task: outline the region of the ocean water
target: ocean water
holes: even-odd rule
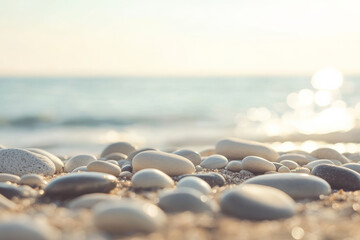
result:
[[[112,78],[75,78],[67,77],[45,78],[0,78],[0,144],[11,147],[39,147],[61,154],[84,153],[98,153],[106,144],[116,141],[131,141],[140,146],[167,147],[199,146],[212,145],[221,137],[232,136],[261,140],[267,137],[295,133],[299,128],[276,129],[284,125],[283,118],[295,110],[290,107],[289,96],[292,92],[297,94],[305,88],[315,94],[317,90],[312,87],[309,75],[302,77],[260,77],[158,78],[136,78],[132,77]],[[357,92],[360,88],[360,77],[344,77],[343,86],[331,93],[333,98],[329,104],[341,105],[341,108],[352,113],[353,129],[358,121],[356,110],[360,112],[360,96]],[[312,115],[325,109],[312,103]],[[329,130],[350,130],[342,127]]]

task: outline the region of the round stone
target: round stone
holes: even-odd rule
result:
[[[87,165],[87,170],[93,172],[98,172],[105,173],[113,175],[117,177],[120,175],[121,171],[120,167],[114,164],[104,161],[93,161]]]
[[[226,169],[227,170],[235,172],[240,172],[242,169],[242,161],[233,160],[231,161],[227,164]]]
[[[295,162],[301,166],[305,165],[314,160],[316,160],[317,159],[309,155],[307,155],[305,156],[301,154],[292,153],[288,153],[280,156],[277,161],[280,162],[283,160],[291,160]]]
[[[190,150],[185,149],[181,149],[174,152],[173,153],[180,156],[184,157],[188,159],[196,166],[200,164],[202,160],[200,154],[197,152]]]
[[[75,169],[82,166],[86,166],[90,163],[97,160],[94,155],[79,155],[75,156],[66,161],[65,166],[65,172],[71,172]]]
[[[295,212],[295,201],[285,193],[275,188],[266,186],[251,184],[247,184],[227,191],[223,194],[220,200],[221,209],[224,213],[241,219],[252,220],[272,220],[288,218],[294,216]]]
[[[275,165],[271,162],[263,158],[255,156],[248,156],[244,158],[242,162],[242,168],[245,170],[247,170],[254,173],[264,173],[268,171],[276,171],[276,169]]]
[[[341,166],[347,168],[348,168],[357,172],[360,173],[360,164],[358,163],[348,163]],[[0,175],[0,180],[1,178],[1,173]]]
[[[256,184],[268,186],[276,188],[286,193],[294,199],[313,199],[317,198],[321,195],[327,195],[331,193],[331,188],[329,184],[324,180],[322,178],[306,174],[281,173],[283,174],[273,174],[257,176],[248,180],[243,183],[246,184]]]
[[[104,201],[118,201],[122,199],[120,196],[110,195],[111,194],[97,193],[93,193],[91,194],[86,194],[81,196],[74,199],[69,202],[68,207],[71,209],[82,209],[80,208],[90,209],[94,207],[97,204]]]
[[[169,188],[174,186],[174,181],[167,175],[163,172],[157,169],[144,169],[135,173],[132,178],[132,186],[135,188],[140,188],[144,189],[149,188]]]
[[[0,173],[0,182],[6,182],[19,183],[20,179],[20,177],[16,175],[5,173]]]
[[[220,169],[225,168],[228,163],[228,162],[227,158],[221,155],[215,154],[217,155],[212,155],[208,157],[207,157],[201,162],[200,166],[204,168],[211,169]]]
[[[281,166],[278,170],[279,173],[289,173],[292,171],[286,166]]]
[[[76,197],[84,194],[93,193],[107,193],[114,189],[117,184],[117,179],[112,175],[107,174],[103,173],[93,172],[83,172],[79,173],[74,173],[58,177],[49,182],[43,191],[45,192],[44,196],[52,198],[64,199]]]
[[[209,212],[209,213],[217,211],[217,205],[210,199],[197,190],[189,188],[179,188],[173,191],[169,191],[161,194],[159,201],[158,206],[166,212],[172,213],[189,211],[191,212],[198,213]]]
[[[230,160],[236,159],[241,160],[248,156],[257,156],[266,159],[270,161],[275,161],[279,158],[279,154],[271,148],[261,143],[257,142],[240,139],[234,138],[227,138],[229,139],[224,139],[217,142],[215,147],[216,153],[220,154],[226,157]]]
[[[294,161],[290,160],[282,160],[280,163],[287,167],[291,170],[296,168],[300,166]]]
[[[316,160],[311,162],[304,166],[305,167],[311,170],[315,167],[319,165],[328,164],[333,164],[333,162],[327,159],[319,159],[321,160]]]
[[[133,171],[137,171],[148,168],[153,168],[158,169],[162,171],[170,176],[176,176],[184,174],[195,173],[195,167],[191,161],[181,156],[174,154],[157,151],[146,151],[138,154],[134,157],[133,161]]]
[[[64,163],[56,156],[44,150],[36,148],[27,148],[28,151],[42,155],[46,157],[51,160],[54,164],[56,169],[56,172],[62,172],[64,167]]]
[[[350,160],[335,150],[330,148],[319,148],[311,153],[311,157],[312,156],[318,159],[322,159],[337,160],[344,164],[347,163],[351,162]]]
[[[346,191],[355,191],[360,190],[360,174],[355,171],[348,168],[332,165],[318,165],[312,170],[312,174],[321,178],[327,181],[333,189],[342,189]]]
[[[35,174],[26,174],[21,177],[20,184],[23,185],[27,185],[33,187],[44,187],[47,183],[43,178],[42,176]]]
[[[226,183],[226,182],[225,178],[221,175],[217,173],[200,173],[193,175],[192,173],[190,176],[190,174],[179,176],[177,179],[178,181],[183,178],[187,177],[192,176],[200,178],[206,182],[212,187],[218,186],[220,187],[225,185]]]
[[[102,231],[112,234],[121,234],[127,232],[137,233],[138,232],[149,233],[154,232],[162,228],[165,224],[167,218],[163,211],[156,206],[150,203],[134,199],[125,199],[120,201],[98,203],[100,204],[95,206],[94,215],[95,226]]]
[[[133,145],[127,142],[118,142],[111,144],[105,148],[101,154],[101,157],[104,157],[110,154],[115,153],[122,153],[126,155],[128,155],[132,152],[136,150],[136,146]]]
[[[29,151],[20,149],[2,149],[0,152],[0,172],[4,173],[8,173],[16,175],[21,176],[25,174],[32,173],[47,175],[53,175],[55,172],[55,165],[51,160],[44,156],[39,154],[33,153]]]
[[[211,193],[211,188],[209,184],[203,180],[197,177],[194,177],[190,176],[180,180],[177,184],[177,188],[190,188],[195,189],[204,194],[207,195]]]
[[[106,156],[105,157],[106,160],[123,160],[127,158],[127,155],[126,155],[122,153],[112,153]]]

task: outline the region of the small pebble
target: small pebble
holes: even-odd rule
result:
[[[173,153],[177,155],[182,156],[188,159],[196,166],[200,164],[202,160],[200,154],[197,152],[190,150],[185,149],[181,149],[174,152]]]
[[[140,188],[144,189],[151,188],[169,188],[174,186],[174,181],[167,175],[163,172],[157,169],[144,169],[135,173],[132,178],[132,186],[135,188]]]
[[[316,160],[311,162],[308,164],[303,167],[305,167],[311,170],[315,167],[319,165],[326,164],[333,164],[333,162],[327,159],[319,159],[321,160]]]
[[[42,176],[35,174],[26,174],[21,177],[20,184],[23,185],[27,185],[33,187],[39,187],[43,188],[47,183],[43,178]]]
[[[224,177],[220,174],[212,172],[208,173],[200,173],[193,175],[192,173],[190,176],[190,174],[179,176],[177,179],[178,181],[183,178],[186,177],[192,176],[200,178],[206,182],[212,187],[218,186],[220,187],[225,185],[226,183],[226,181]]]
[[[113,153],[121,153],[127,155],[136,150],[137,147],[127,142],[117,142],[112,144],[111,144],[106,147],[101,154],[100,158],[101,157],[105,157]]]
[[[87,172],[88,171],[87,166],[82,166],[75,168],[72,172],[72,173],[81,172]]]
[[[20,179],[20,177],[16,175],[5,173],[0,173],[0,182],[8,182],[6,181],[13,183],[19,183]]]
[[[299,173],[310,174],[311,172],[311,170],[305,167],[299,167],[290,171],[293,173]]]
[[[318,159],[324,159],[337,160],[341,162],[343,164],[351,162],[350,160],[335,150],[330,148],[320,148],[316,150],[314,150],[310,155]]]
[[[180,180],[177,184],[177,188],[192,188],[197,190],[206,195],[210,194],[211,192],[211,188],[209,184],[203,180],[197,177],[194,177],[190,176]]]
[[[275,165],[271,162],[263,158],[255,156],[247,156],[249,157],[245,157],[242,161],[242,168],[245,170],[247,170],[254,173],[264,173],[268,171],[276,171],[276,169]]]
[[[75,156],[66,161],[65,166],[65,172],[71,172],[75,169],[82,166],[86,166],[90,163],[97,160],[94,155],[79,155]]]
[[[206,158],[201,162],[200,166],[207,169],[220,169],[225,168],[225,167],[228,163],[228,162],[227,158],[221,155],[215,154],[217,155],[212,155]]]
[[[305,155],[293,153],[288,153],[280,156],[277,160],[279,162],[281,162],[283,160],[291,160],[295,162],[301,166],[305,165],[312,161],[316,160],[317,159],[309,155]]]
[[[295,169],[296,168],[300,166],[294,161],[290,160],[282,160],[280,163],[287,167],[291,170]]]
[[[112,153],[104,157],[106,161],[107,160],[123,160],[127,158],[127,155],[126,155],[122,153],[116,152],[117,153]]]
[[[120,167],[114,164],[110,163],[106,161],[94,161],[90,163],[87,166],[88,171],[93,172],[97,172],[106,173],[114,176],[117,177],[120,175],[121,171]]]
[[[279,173],[288,173],[292,171],[286,166],[281,166],[278,170]]]
[[[132,169],[132,165],[128,164],[126,164],[121,167],[121,171],[125,171],[132,172],[133,168]]]
[[[234,172],[240,172],[242,169],[242,161],[233,160],[231,161],[227,164],[226,169],[227,170]]]
[[[132,173],[127,171],[122,171],[124,172],[120,172],[122,173],[118,176],[121,178],[131,179],[132,177]]]

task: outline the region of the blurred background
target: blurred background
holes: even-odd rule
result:
[[[212,145],[220,138],[234,136],[268,142],[281,151],[299,148],[310,151],[320,145],[328,144],[342,152],[359,151],[360,135],[360,20],[360,3],[355,0],[305,0],[301,1],[275,0],[271,1],[259,0],[228,1],[202,0],[190,1],[140,0],[124,1],[118,0],[92,1],[0,0],[0,144],[12,147],[39,147],[59,154],[98,153],[106,144],[116,141],[130,141],[140,146],[159,147],[189,147],[197,149]]]

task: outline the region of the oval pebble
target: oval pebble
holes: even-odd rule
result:
[[[280,163],[287,167],[291,170],[296,168],[300,166],[294,161],[290,160],[282,160]]]
[[[121,197],[119,196],[101,193],[93,193],[89,194],[86,194],[76,198],[72,200],[68,203],[68,208],[73,209],[82,209],[80,208],[90,209],[92,208],[97,204],[104,201],[117,201],[121,200]]]
[[[188,159],[196,166],[200,164],[202,160],[200,154],[197,152],[190,150],[185,149],[181,149],[174,152],[173,153],[180,156],[184,157]]]
[[[132,173],[127,171],[123,171],[123,173],[122,171],[119,177],[121,178],[130,179],[132,178]]]
[[[190,188],[195,189],[204,194],[207,195],[211,193],[211,188],[209,184],[203,180],[197,177],[193,177],[191,176],[181,179],[177,184],[177,188]]]
[[[327,159],[319,159],[321,160],[316,160],[311,162],[308,164],[303,167],[305,167],[311,170],[315,167],[319,165],[328,164],[333,164],[333,162]]]
[[[104,157],[110,154],[115,153],[121,153],[127,155],[136,150],[136,146],[132,145],[131,143],[125,142],[117,142],[112,144],[111,144],[106,147],[101,154],[101,157]]]
[[[27,185],[33,187],[44,187],[47,183],[43,178],[42,176],[35,174],[26,174],[21,177],[20,182],[21,185]]]
[[[235,172],[240,172],[242,169],[242,161],[233,160],[231,161],[227,164],[226,169],[227,170]]]
[[[243,183],[246,184],[256,184],[268,186],[276,188],[286,193],[294,199],[312,199],[317,198],[321,195],[326,195],[330,194],[331,190],[330,185],[326,181],[319,177],[306,174],[281,173],[283,174],[273,174],[257,176],[248,180]]]
[[[65,166],[65,172],[71,173],[69,172],[71,172],[75,169],[82,166],[86,166],[90,163],[98,160],[92,155],[79,155],[75,156],[66,161]]]
[[[93,172],[97,172],[106,173],[117,177],[120,175],[121,171],[120,167],[114,164],[104,161],[93,161],[87,165],[87,170]]]
[[[127,232],[138,232],[149,233],[154,232],[162,228],[166,222],[166,216],[162,210],[155,205],[150,203],[134,199],[125,199],[114,202],[107,202],[96,204],[94,211],[94,216],[95,226],[99,229],[107,233],[114,234],[121,234]]]
[[[19,183],[20,179],[20,177],[16,175],[5,173],[0,173],[0,182],[6,182]]]
[[[226,157],[230,160],[238,159],[239,160],[243,159],[248,156],[257,156],[274,162],[279,158],[279,154],[271,148],[261,143],[257,142],[240,139],[234,138],[229,138],[227,139],[223,139],[216,143],[215,149],[217,154],[220,154]]]
[[[266,186],[250,184],[246,184],[227,191],[223,194],[220,200],[220,203],[222,211],[227,214],[241,219],[252,220],[271,220],[287,218],[294,216],[295,212],[295,201],[285,193],[275,188]]]
[[[268,171],[276,171],[276,169],[275,165],[271,162],[263,158],[255,156],[248,156],[244,158],[242,162],[242,168],[245,170],[247,170],[254,173],[264,173]]]
[[[157,151],[146,151],[138,154],[134,157],[133,161],[133,171],[137,171],[148,168],[153,168],[158,169],[162,171],[170,176],[176,176],[184,174],[195,173],[195,167],[191,161],[181,156],[174,154]]]
[[[135,173],[132,178],[132,186],[135,188],[144,188],[142,189],[151,188],[167,188],[172,187],[174,186],[174,182],[168,175],[161,171],[157,169],[144,169]]]
[[[281,166],[278,170],[279,173],[288,173],[292,171],[286,166]]]
[[[62,172],[64,167],[64,163],[56,156],[52,154],[51,153],[41,149],[35,148],[27,148],[28,151],[42,155],[46,157],[51,160],[54,163],[55,167],[57,173]]]
[[[19,176],[21,176],[25,174],[32,173],[47,175],[53,175],[55,172],[55,166],[53,162],[48,158],[42,155],[30,152],[30,151],[19,149],[2,149],[0,152],[0,172],[13,174]]]
[[[316,150],[315,149],[312,153],[311,151],[311,156],[312,156],[318,159],[322,159],[337,160],[344,164],[347,163],[351,162],[350,160],[335,150],[330,148],[320,148]]]
[[[117,179],[112,175],[103,173],[93,172],[81,172],[79,173],[74,173],[58,177],[50,181],[44,190],[44,196],[52,198],[63,199],[71,198],[90,193],[107,193],[116,187],[117,183]]]
[[[360,164],[358,163],[348,163],[341,166],[347,168],[348,168],[357,172],[360,173]]]
[[[200,166],[207,169],[220,169],[225,168],[228,163],[228,162],[227,158],[221,155],[215,154],[217,155],[212,155],[208,157],[207,157],[201,162]]]
[[[291,160],[295,162],[301,166],[305,165],[314,160],[316,160],[317,159],[309,155],[307,155],[305,156],[301,154],[292,153],[288,153],[280,156],[277,160],[279,162],[281,162],[283,160]]]
[[[226,184],[226,180],[225,179],[221,174],[215,173],[200,173],[193,175],[192,173],[190,176],[190,174],[179,176],[177,179],[178,181],[183,178],[187,177],[192,176],[200,178],[206,182],[212,187],[218,186],[220,187],[225,185]]]

